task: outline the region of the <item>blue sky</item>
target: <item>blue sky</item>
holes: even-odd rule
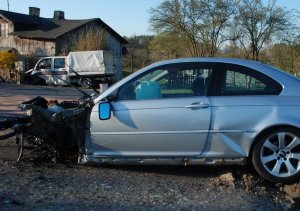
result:
[[[32,6],[40,8],[41,17],[46,17],[48,18],[53,17],[53,10],[61,10],[65,12],[65,19],[79,19],[100,18],[109,25],[121,35],[126,36],[149,34],[153,34],[149,29],[148,21],[150,16],[149,13],[150,8],[158,6],[164,0],[28,0],[24,1],[18,0],[9,0],[10,7],[10,11],[28,14],[28,7]],[[300,10],[300,0],[277,0],[278,5],[286,7],[289,9],[295,9]],[[7,0],[0,0],[0,9],[7,10]]]

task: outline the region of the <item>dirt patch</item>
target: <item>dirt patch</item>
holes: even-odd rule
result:
[[[23,210],[48,209],[52,210],[89,209],[120,209],[139,210],[143,209],[164,210],[187,209],[249,209],[253,210],[262,209],[280,210],[285,209],[300,209],[300,204],[290,191],[297,193],[299,186],[287,186],[269,183],[260,178],[250,166],[242,167],[227,167],[221,166],[217,167],[199,166],[194,167],[160,166],[82,166],[72,163],[58,164],[54,166],[42,165],[37,166],[30,163],[25,163],[15,166],[16,150],[14,139],[0,142],[0,209],[7,210]]]
[[[300,183],[296,183],[298,184],[286,185],[284,186],[283,190],[291,197],[295,199],[296,199],[300,200]]]

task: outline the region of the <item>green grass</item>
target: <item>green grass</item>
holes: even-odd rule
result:
[[[166,88],[162,88],[161,92],[163,93],[161,94],[193,94],[192,90],[190,89],[180,89],[176,88],[178,89],[172,89],[168,88],[164,89]]]

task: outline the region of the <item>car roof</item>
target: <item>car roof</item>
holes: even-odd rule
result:
[[[158,66],[168,64],[180,63],[191,62],[204,62],[221,63],[225,63],[238,65],[248,67],[252,69],[258,70],[258,71],[268,75],[270,72],[272,76],[273,74],[274,69],[275,69],[281,73],[279,74],[288,74],[267,64],[257,61],[241,59],[233,58],[229,58],[203,57],[199,58],[195,57],[196,58],[183,58],[167,60],[162,61],[154,63],[149,66]]]
[[[233,58],[226,58],[208,57],[193,57],[191,58],[182,58],[166,60],[154,63],[154,64],[158,64],[163,65],[164,63],[167,64],[173,63],[190,62],[217,62],[224,63],[241,64],[247,63],[252,64],[264,64],[258,61],[249,60]]]
[[[300,89],[300,79],[283,71],[274,67],[259,61],[248,60],[242,59],[232,58],[228,58],[204,57],[198,58],[194,57],[196,58],[184,58],[167,60],[158,62],[153,64],[147,67],[151,67],[159,66],[167,64],[186,63],[193,62],[204,62],[221,63],[225,63],[243,66],[252,69],[254,69],[272,78],[282,85],[283,89],[280,95],[285,95],[289,96],[300,95],[299,89]]]

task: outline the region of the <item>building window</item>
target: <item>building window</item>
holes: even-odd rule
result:
[[[9,26],[8,28],[8,23],[1,23],[1,27],[0,36],[3,37],[7,37],[8,35],[8,30]]]

